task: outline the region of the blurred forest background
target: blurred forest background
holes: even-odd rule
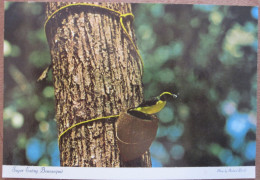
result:
[[[178,94],[178,98],[174,101],[169,103],[158,115],[160,122],[157,137],[150,149],[152,157],[153,167],[226,166],[254,165],[256,152],[257,70],[257,50],[258,46],[257,31],[258,7],[246,7],[202,5],[133,4],[134,23],[138,46],[144,59],[145,69],[143,79],[145,99],[158,95],[165,90]],[[52,83],[52,75],[50,71],[47,80],[37,83],[37,79],[42,72],[51,62],[48,46],[43,27],[45,20],[45,3],[27,3],[5,2],[4,47],[4,111],[3,115],[4,127],[4,164],[25,165],[59,166],[59,155],[55,117],[54,89]]]

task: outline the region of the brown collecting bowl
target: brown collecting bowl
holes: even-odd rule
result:
[[[116,122],[116,136],[120,152],[121,157],[123,161],[129,161],[137,158],[147,151],[149,148],[156,135],[158,127],[158,118],[154,115],[150,116],[153,118],[151,120],[141,119],[137,117],[131,115],[126,112],[121,112],[119,117],[117,121]]]

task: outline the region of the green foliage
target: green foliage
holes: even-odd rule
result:
[[[253,165],[255,161],[256,107],[257,75],[257,21],[254,17],[255,7],[241,7],[194,5],[137,4],[132,7],[136,18],[134,22],[138,46],[144,61],[145,69],[143,79],[145,99],[159,94],[164,91],[168,91],[178,94],[178,98],[174,101],[167,104],[166,108],[159,113],[160,123],[156,139],[151,147],[153,166],[214,166],[237,165]],[[43,3],[25,3],[5,2],[4,79],[4,164],[33,165],[59,165],[59,158],[55,117],[54,96],[51,72],[46,80],[39,83],[35,82],[40,74],[50,64],[50,57],[47,42],[43,28],[45,16]]]
[[[54,150],[50,151],[46,150],[54,145],[57,150],[57,132],[55,119],[54,96],[53,87],[51,77],[46,80],[39,83],[35,82],[45,67],[49,65],[51,61],[48,46],[43,27],[44,21],[44,3],[15,3],[5,2],[5,19],[4,64],[5,74],[4,104],[4,157],[4,164],[31,165],[59,165],[59,152]]]
[[[137,4],[134,9],[135,19],[135,27],[137,34],[137,42],[144,58],[145,68],[143,80],[146,99],[163,91],[170,91],[178,94],[177,100],[167,105],[165,109],[159,113],[160,124],[156,140],[151,148],[151,152],[154,166],[211,166],[234,165],[254,165],[254,159],[244,158],[249,154],[254,154],[254,147],[251,152],[246,152],[245,149],[250,140],[255,141],[256,113],[257,34],[257,20],[251,16],[252,7],[238,7],[198,5]],[[240,132],[233,132],[234,125],[229,125],[233,118],[236,126],[242,126]],[[225,106],[224,103],[231,103],[233,107]],[[241,117],[245,125],[239,125]],[[248,134],[252,134],[248,140]],[[248,118],[252,114],[253,118]],[[242,138],[239,142],[238,137]]]

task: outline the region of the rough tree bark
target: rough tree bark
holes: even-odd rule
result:
[[[119,21],[119,17],[108,11],[98,8],[82,6],[73,6],[58,12],[48,23],[46,27],[46,32],[51,54],[53,70],[53,79],[55,91],[56,111],[56,116],[59,134],[68,128],[77,123],[90,119],[118,114],[125,109],[138,105],[143,99],[143,92],[141,78],[141,74],[142,68],[140,60],[133,46],[128,38],[123,31]],[[61,166],[103,167],[124,167],[128,166],[149,167],[151,163],[149,151],[136,160],[126,163],[121,161],[117,144],[115,137],[115,119],[91,122],[74,128],[63,135],[60,141],[60,154]],[[125,13],[131,12],[131,5],[122,3],[94,3]],[[71,3],[69,2],[56,2],[54,3],[47,3],[46,10],[47,18],[56,10],[63,6]],[[132,24],[130,19],[125,19],[124,23],[133,41],[135,38]]]

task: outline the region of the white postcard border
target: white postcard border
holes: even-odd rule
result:
[[[111,168],[103,168],[91,167],[87,168],[83,167],[71,167],[33,166],[25,166],[7,165],[3,165],[2,174],[3,178],[27,178],[56,179],[232,179],[236,179],[255,178],[255,166],[238,166],[216,167],[190,167],[178,168],[180,167],[172,168]]]

